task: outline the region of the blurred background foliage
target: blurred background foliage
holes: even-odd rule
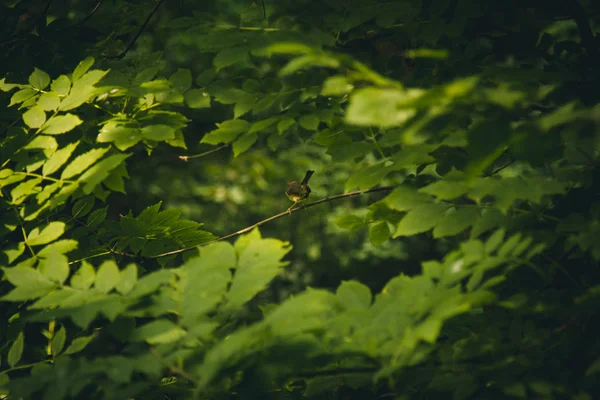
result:
[[[310,182],[312,201],[358,188],[404,184],[417,188],[430,187],[430,195],[460,207],[475,204],[492,209],[483,223],[483,212],[477,215],[479,234],[474,234],[475,218],[460,230],[444,236],[428,229],[402,234],[402,219],[411,209],[398,204],[403,198],[379,202],[388,192],[359,195],[319,205],[261,226],[261,235],[291,242],[288,265],[254,304],[279,303],[309,286],[334,290],[343,280],[357,279],[377,294],[397,274],[418,275],[424,260],[441,260],[470,238],[489,237],[493,227],[518,232],[546,245],[542,260],[511,271],[511,284],[497,287],[498,297],[509,300],[485,310],[486,318],[465,314],[446,323],[436,353],[437,360],[457,362],[460,368],[431,377],[418,368],[407,369],[402,381],[414,383],[414,388],[433,387],[435,395],[451,390],[456,398],[476,398],[483,382],[504,388],[501,395],[590,399],[598,385],[585,380],[598,375],[598,342],[593,340],[597,305],[599,209],[600,178],[598,167],[600,148],[599,120],[600,4],[590,0],[572,1],[378,0],[278,0],[150,1],[146,0],[80,1],[13,0],[0,4],[0,75],[8,82],[26,82],[34,66],[54,77],[72,70],[87,56],[95,56],[97,69],[110,70],[101,85],[129,88],[151,82],[156,85],[134,98],[152,108],[156,103],[189,119],[182,132],[185,143],[131,146],[124,192],[112,191],[94,204],[107,205],[109,221],[132,212],[135,216],[160,201],[164,209],[180,209],[184,218],[205,224],[202,229],[222,237],[284,210],[291,204],[284,193],[287,180],[300,179],[308,169],[317,171]],[[242,118],[254,123],[277,117],[253,135],[248,128],[241,134],[248,142],[206,142],[221,122]],[[81,110],[84,143],[93,144],[106,113],[100,100],[98,108]],[[333,379],[323,386],[334,387],[339,398],[366,396],[364,387]],[[7,107],[11,96],[0,98],[0,129],[10,128],[16,109]],[[447,140],[446,144],[403,163],[400,153]],[[456,189],[478,177],[490,178],[497,186]],[[115,95],[104,103],[113,112],[133,106]],[[544,349],[554,346],[564,357],[544,366]],[[371,230],[378,222],[393,229],[380,240]],[[401,398],[433,398],[431,392],[415,391]],[[432,184],[443,181],[458,193],[455,197]],[[580,365],[566,353],[583,354],[590,354]],[[144,260],[144,269],[160,269],[157,260]],[[179,255],[164,261],[168,267],[181,264]],[[361,98],[367,105],[358,112],[349,111]],[[177,91],[158,90],[164,79]],[[462,354],[481,356],[460,364]],[[375,95],[357,91],[385,87]],[[518,374],[528,375],[528,386],[517,379]],[[239,387],[254,389],[248,377]],[[376,178],[360,176],[371,167]],[[478,377],[462,372],[482,368]],[[281,43],[295,43],[296,47],[278,48]],[[294,119],[289,125],[280,123],[286,116]],[[547,376],[548,369],[563,377]]]

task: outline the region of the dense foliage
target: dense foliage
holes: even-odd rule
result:
[[[83,1],[13,0],[0,4],[0,398],[49,399],[321,398],[368,399],[594,398],[600,391],[600,343],[596,335],[600,294],[600,36],[600,4],[590,0],[548,1],[402,0],[269,0],[181,1],[141,0]],[[251,230],[252,224],[283,212],[290,204],[283,192],[288,179],[300,179],[309,168],[315,170],[308,207],[285,213]]]

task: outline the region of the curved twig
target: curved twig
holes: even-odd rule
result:
[[[178,158],[186,162],[191,159],[198,158],[208,155],[230,146],[230,144],[225,144],[218,147],[199,154],[188,156],[186,155],[178,156]]]
[[[165,0],[159,0],[144,22],[140,27],[137,33],[123,51],[119,54],[115,56],[107,56],[106,59],[113,60],[117,60],[121,59],[128,53],[142,33],[145,29],[149,22],[152,17],[164,1]]]
[[[77,24],[80,26],[81,26],[88,22],[95,14],[100,7],[103,1],[104,0],[98,0],[96,5],[90,13],[83,19]]]

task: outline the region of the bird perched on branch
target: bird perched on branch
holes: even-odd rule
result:
[[[289,207],[287,211],[291,213],[291,209],[297,205],[300,202],[308,198],[311,191],[310,187],[308,186],[308,182],[311,177],[316,171],[308,170],[305,175],[304,179],[300,182],[296,181],[288,181],[286,189],[286,195],[290,200],[295,201],[293,205]]]

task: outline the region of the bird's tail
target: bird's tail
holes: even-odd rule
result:
[[[301,183],[302,185],[307,184],[312,175],[316,172],[308,169],[304,178]]]

